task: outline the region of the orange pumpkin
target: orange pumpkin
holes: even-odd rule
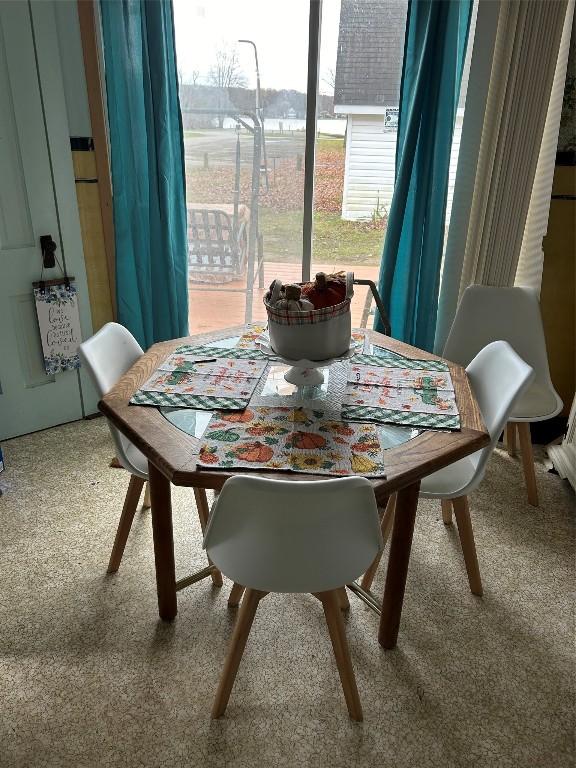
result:
[[[326,439],[320,435],[314,433],[300,432],[301,431],[293,433],[291,441],[294,447],[301,449],[312,449],[321,448],[326,445]]]
[[[238,446],[234,451],[237,458],[243,461],[252,462],[267,462],[273,457],[274,452],[272,448],[258,441],[247,443]]]
[[[315,309],[319,309],[335,305],[341,303],[346,298],[346,277],[343,272],[327,275],[322,272],[317,273],[314,282],[306,283],[302,285],[302,296],[311,301]]]
[[[237,423],[249,422],[253,419],[254,413],[248,409],[238,412],[233,412],[221,415],[221,419],[222,419],[228,422]]]

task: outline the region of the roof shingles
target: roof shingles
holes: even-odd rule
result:
[[[339,105],[398,106],[400,89],[407,6],[407,0],[342,0],[341,5],[334,102]]]

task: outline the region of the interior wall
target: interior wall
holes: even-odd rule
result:
[[[73,137],[91,137],[92,135],[81,40],[76,0],[55,0],[54,6],[61,61],[63,81],[70,134]]]
[[[71,146],[87,276],[93,330],[97,331],[102,325],[114,319],[113,301],[110,275],[103,228],[100,190],[96,166],[83,53],[77,4],[76,0],[51,0],[54,6]]]
[[[576,236],[576,165],[566,166],[556,165],[547,234],[543,241],[544,261],[541,295],[541,306],[552,380],[564,404],[563,415],[567,416],[574,396],[576,381],[576,319],[575,296],[576,275],[575,270]]]

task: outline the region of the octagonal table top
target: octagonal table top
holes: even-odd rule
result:
[[[182,344],[207,344],[244,332],[244,325],[218,331],[154,344],[102,399],[99,404],[100,410],[147,458],[161,473],[175,485],[220,489],[228,478],[234,475],[247,472],[259,474],[257,470],[249,469],[206,470],[196,466],[200,440],[175,427],[156,407],[129,405],[130,398],[172,352]],[[464,368],[448,361],[461,420],[461,430],[454,431],[422,430],[420,434],[406,442],[386,450],[384,458],[386,478],[370,478],[378,501],[384,500],[392,493],[486,446],[490,440]],[[440,360],[436,356],[368,329],[365,334],[372,343],[412,359]],[[297,481],[301,480],[326,479],[325,475],[304,474],[263,470],[261,476]]]

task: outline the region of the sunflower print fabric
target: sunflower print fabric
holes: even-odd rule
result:
[[[255,407],[236,413],[216,413],[207,428],[198,461],[199,467],[224,468],[245,468],[279,470],[340,476],[357,475],[384,477],[383,451],[380,444],[377,428],[372,424],[353,424],[325,419],[323,412],[299,408]]]

